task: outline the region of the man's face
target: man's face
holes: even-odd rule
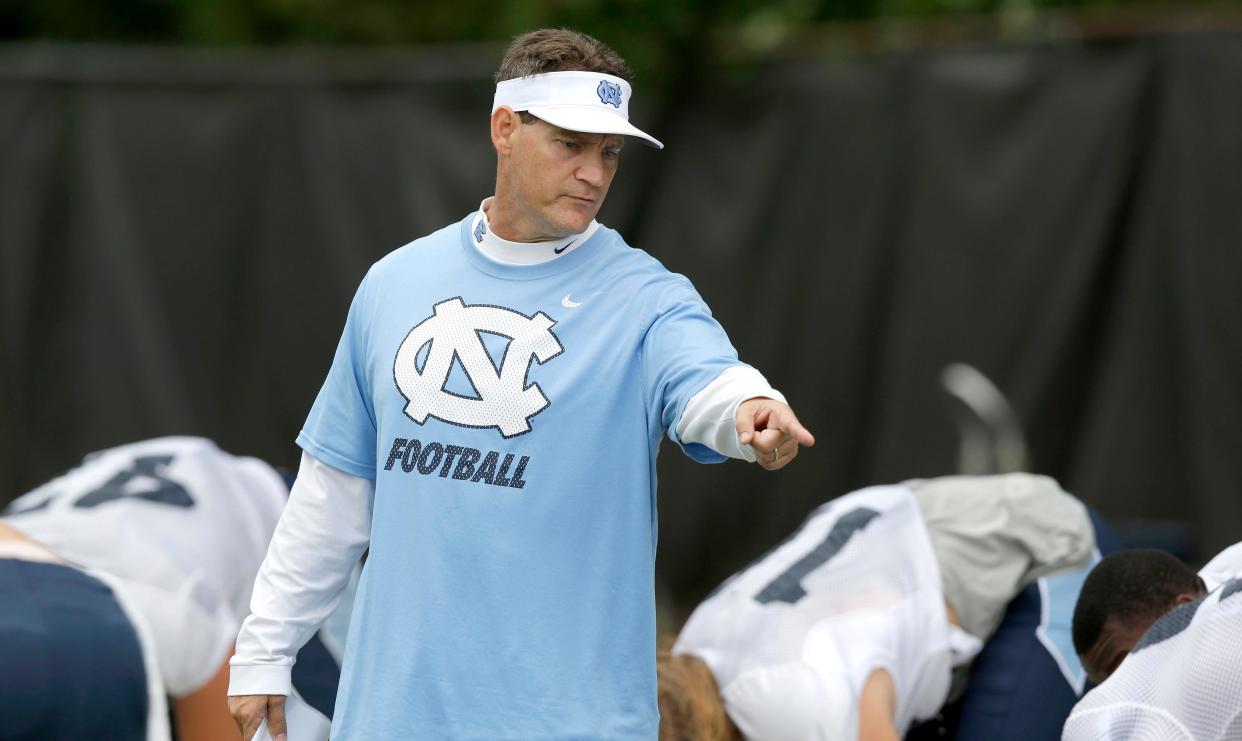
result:
[[[1110,619],[1101,632],[1098,641],[1084,654],[1080,655],[1080,659],[1090,681],[1099,685],[1112,674],[1154,621],[1140,621],[1136,624],[1127,626],[1114,619]]]
[[[624,140],[620,135],[580,133],[559,128],[535,119],[520,125],[514,133],[511,152],[504,174],[522,241],[557,239],[584,231],[598,213],[615,174]]]
[[[1112,616],[1105,624],[1095,645],[1079,657],[1089,679],[1096,684],[1103,682],[1113,673],[1128,654],[1152,625],[1170,610],[1193,601],[1208,593],[1201,579],[1197,579],[1197,587],[1190,591],[1178,594],[1167,608],[1145,617],[1136,618],[1125,623]]]

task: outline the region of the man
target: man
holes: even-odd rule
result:
[[[546,29],[516,39],[501,64],[489,130],[497,157],[496,193],[465,219],[395,251],[372,267],[355,296],[332,367],[298,440],[305,452],[294,489],[256,584],[251,614],[239,634],[230,687],[233,714],[248,738],[264,717],[277,738],[285,729],[281,704],[294,651],[330,610],[350,565],[368,544],[371,553],[359,588],[333,726],[333,738],[648,739],[658,733],[654,660],[655,457],[665,432],[693,459],[713,463],[733,456],[778,470],[814,439],[760,373],[744,365],[692,286],[594,220],[615,175],[625,135],[658,147],[661,143],[629,123],[630,73],[621,57],[599,41],[571,31]]]
[[[661,739],[732,739],[898,739],[917,721],[932,717],[949,698],[954,669],[966,666],[998,625],[1007,603],[1024,585],[1043,575],[1085,563],[1095,546],[1092,527],[1085,508],[1046,477],[1012,474],[993,477],[951,477],[864,489],[832,501],[813,512],[801,529],[756,563],[728,580],[691,615],[671,651],[660,659]],[[718,728],[716,736],[703,733],[703,727]]]
[[[1157,620],[1178,606],[1196,601],[1232,578],[1242,577],[1242,542],[1223,550],[1197,573],[1169,553],[1152,549],[1132,549],[1119,551],[1102,560],[1092,571],[1084,584],[1073,618],[1073,640],[1089,679],[1098,684],[1108,678],[1125,659],[1133,647]]]
[[[40,578],[24,580],[33,596],[64,583],[83,583],[87,575],[64,575],[79,566],[114,591],[135,635],[144,640],[147,668],[140,677],[152,687],[149,705],[156,712],[145,736],[153,741],[168,734],[164,695],[172,696],[171,713],[179,741],[214,741],[237,734],[225,702],[228,659],[237,630],[246,614],[254,578],[289,490],[280,472],[258,459],[232,456],[202,438],[168,437],[134,443],[91,454],[80,465],[13,502],[0,522],[10,543],[23,543],[24,561],[39,561]],[[73,628],[29,620],[26,624],[53,647],[79,634],[91,636],[107,628],[107,621],[94,616],[101,598],[79,588],[72,597],[61,595],[58,603],[68,616],[93,611]],[[329,716],[338,667],[321,643],[311,642],[301,658],[299,687]],[[96,706],[116,704],[105,695],[74,712],[59,712],[65,717],[101,714]],[[106,726],[102,734],[74,733],[69,738],[125,738],[125,730]],[[17,599],[0,602],[0,615],[8,615],[30,599],[18,590]],[[13,632],[0,639],[11,650],[24,650]],[[37,569],[33,564],[9,564],[8,569]],[[99,659],[96,668],[118,663],[112,659]],[[327,682],[330,692],[306,689]],[[113,642],[105,640],[97,645],[106,650]],[[64,564],[57,573],[46,564]],[[82,682],[81,675],[64,681]],[[52,655],[67,653],[53,648]]]
[[[145,661],[149,639],[135,627],[134,612],[104,580],[65,564],[58,556],[0,520],[0,668],[0,738],[66,741],[87,738],[107,738],[140,741],[162,741],[169,738],[166,713],[158,688],[150,686],[153,667]]]
[[[1242,732],[1242,650],[1242,600],[1232,599],[1242,588],[1242,543],[1222,551],[1197,573],[1168,553],[1155,550],[1123,550],[1101,561],[1088,578],[1074,616],[1074,643],[1090,676],[1101,684],[1078,703],[1066,724],[1063,739],[1236,739]]]
[[[1242,597],[1242,579],[1231,579],[1213,590],[1181,604],[1156,620],[1129,651],[1125,658],[1104,683],[1087,694],[1075,707],[1065,725],[1062,741],[1124,741],[1135,738],[1150,741],[1225,741],[1242,738]]]

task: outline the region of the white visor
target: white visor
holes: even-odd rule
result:
[[[502,81],[497,85],[492,112],[503,106],[519,112],[525,111],[551,124],[571,131],[627,135],[636,137],[657,148],[664,148],[661,142],[629,123],[628,108],[631,91],[629,83],[618,77],[601,73],[574,71],[561,71]]]

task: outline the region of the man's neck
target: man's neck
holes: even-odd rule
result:
[[[498,231],[493,220],[499,212],[494,198],[488,198],[481,203],[480,210],[470,227],[471,242],[478,251],[496,262],[517,265],[532,265],[556,259],[575,250],[590,238],[598,228],[598,223],[593,221],[584,232],[558,238],[524,241],[511,240],[505,232]]]
[[[497,195],[483,201],[483,210],[488,220],[489,227],[495,235],[509,242],[518,243],[537,243],[562,239],[573,235],[544,233],[533,221],[522,214],[519,208]]]

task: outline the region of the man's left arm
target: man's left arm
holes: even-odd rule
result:
[[[755,462],[767,470],[776,470],[785,466],[797,456],[800,445],[814,445],[814,437],[800,422],[782,394],[773,388],[759,372],[751,367],[739,364],[726,369],[688,402],[676,430],[679,439],[686,443],[700,443],[725,456]]]
[[[735,419],[735,427],[740,445],[749,445],[756,453],[758,463],[767,470],[778,470],[797,457],[800,446],[814,446],[814,436],[802,425],[789,405],[776,399],[760,397],[748,399],[739,404]]]
[[[651,292],[664,308],[645,332],[641,356],[653,417],[660,419],[672,438],[693,458],[702,462],[713,462],[730,457],[759,463],[766,470],[780,469],[796,456],[800,445],[812,445],[815,441],[783,398],[756,369],[740,362],[728,336],[696,291],[682,276],[671,276],[671,280]]]

